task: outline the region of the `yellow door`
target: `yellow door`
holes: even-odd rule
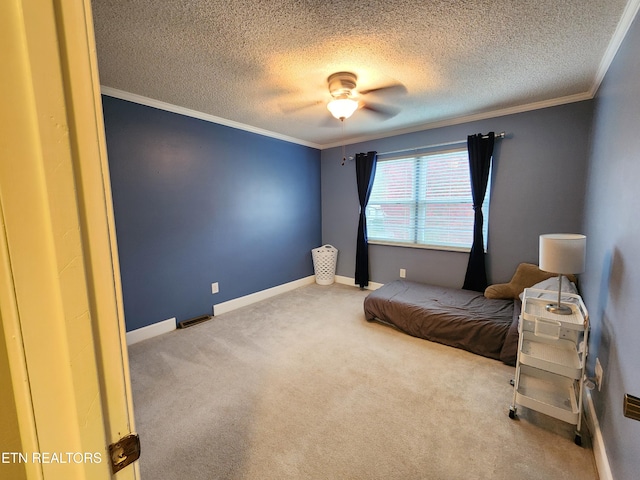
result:
[[[23,479],[139,479],[137,461],[113,475],[108,446],[135,431],[124,327],[121,292],[91,12],[89,0],[1,0],[0,7],[0,321],[0,478]]]

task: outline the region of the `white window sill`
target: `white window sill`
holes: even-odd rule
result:
[[[372,240],[368,240],[368,244],[373,245],[379,245],[399,247],[412,248],[433,250],[446,251],[469,253],[471,249],[464,247],[443,246],[437,245],[432,245],[409,243],[392,242],[388,241]]]

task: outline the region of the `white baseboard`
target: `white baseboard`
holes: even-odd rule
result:
[[[351,277],[342,276],[336,275],[335,278],[336,283],[352,286],[356,286],[355,279]],[[379,288],[385,284],[374,282],[370,282],[366,288],[368,290],[375,290]]]
[[[213,308],[214,315],[219,315],[257,302],[295,289],[305,285],[311,284],[315,282],[315,277],[314,275],[284,284],[231,300],[214,305]]]
[[[175,317],[147,326],[126,333],[127,345],[131,345],[150,338],[172,331],[176,329],[176,318]]]
[[[591,392],[585,389],[585,413],[589,428],[592,435],[593,452],[599,477],[600,480],[613,480],[613,476],[610,467],[602,434],[595,410]]]
[[[298,288],[315,282],[315,275],[307,277],[251,294],[224,302],[213,305],[213,309],[214,315],[219,315],[269,298]],[[126,333],[127,345],[131,345],[150,338],[172,331],[176,329],[176,317],[131,331]],[[355,286],[355,280],[352,278],[335,275],[335,282],[346,285]],[[381,287],[384,284],[370,282],[367,290],[374,290]]]

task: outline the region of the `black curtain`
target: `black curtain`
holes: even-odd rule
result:
[[[366,208],[371,192],[375,175],[376,166],[377,152],[372,151],[367,153],[359,153],[355,155],[357,185],[360,208],[357,240],[355,274],[355,283],[362,288],[368,286],[369,278],[369,267],[368,242],[366,220]]]
[[[469,158],[470,174],[474,214],[474,233],[472,246],[464,282],[463,289],[478,291],[484,291],[487,286],[487,281],[483,235],[483,222],[482,205],[484,200],[489,179],[490,168],[494,145],[495,135],[493,131],[486,135],[478,134],[468,136],[467,142]]]

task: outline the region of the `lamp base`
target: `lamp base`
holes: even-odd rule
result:
[[[569,307],[565,305],[559,304],[555,304],[551,303],[553,304],[547,304],[546,306],[546,310],[551,313],[562,315],[568,315],[572,314],[572,309]]]

